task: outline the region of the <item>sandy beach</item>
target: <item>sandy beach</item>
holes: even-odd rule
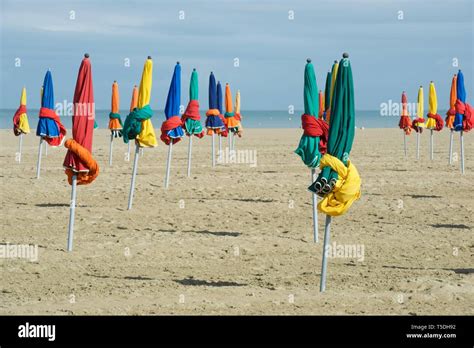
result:
[[[67,229],[71,189],[62,168],[66,148],[49,148],[39,181],[35,179],[38,139],[34,134],[25,135],[21,165],[15,162],[18,140],[9,129],[0,131],[1,201],[1,220],[0,243],[38,245],[38,260],[34,262],[16,258],[1,259],[0,314],[323,314],[474,314],[473,226],[474,134],[465,135],[466,174],[461,177],[458,160],[452,167],[448,165],[448,130],[435,135],[435,161],[429,161],[428,132],[422,134],[421,161],[415,162],[415,134],[410,135],[408,159],[403,156],[403,135],[399,129],[358,129],[351,156],[362,177],[362,196],[344,216],[333,219],[331,242],[341,245],[358,245],[364,248],[363,261],[353,257],[329,258],[326,294],[319,293],[324,215],[319,215],[321,241],[315,245],[312,234],[311,195],[306,189],[310,182],[310,171],[294,153],[302,131],[297,129],[246,129],[243,138],[236,141],[237,150],[256,150],[257,164],[221,164],[211,169],[210,137],[194,141],[192,178],[186,178],[187,139],[174,147],[170,188],[165,192],[164,181],[167,147],[161,143],[154,149],[146,149],[140,158],[133,211],[126,210],[133,161],[124,161],[126,146],[121,140],[115,142],[113,167],[108,166],[109,130],[95,131],[93,153],[100,166],[100,175],[92,185],[78,187],[74,252],[66,252]],[[455,150],[459,154],[459,137],[456,133]]]

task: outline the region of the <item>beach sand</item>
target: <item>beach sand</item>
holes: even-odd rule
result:
[[[170,188],[165,192],[164,181],[167,147],[161,143],[154,149],[146,149],[140,158],[133,211],[126,210],[133,162],[123,161],[127,146],[120,140],[115,142],[113,167],[108,166],[109,130],[95,131],[93,152],[100,165],[100,175],[92,185],[78,187],[74,247],[73,253],[65,252],[71,188],[61,167],[66,148],[50,148],[39,180],[35,179],[38,139],[33,133],[24,137],[22,164],[14,163],[18,140],[9,129],[0,131],[1,201],[0,243],[39,245],[38,262],[21,259],[1,259],[0,314],[403,314],[473,314],[474,293],[473,230],[474,134],[465,134],[466,174],[461,176],[458,162],[449,167],[447,157],[449,132],[445,130],[435,136],[435,161],[428,160],[429,131],[422,134],[421,161],[415,162],[415,134],[409,137],[409,157],[403,157],[402,132],[397,129],[358,129],[351,157],[362,177],[362,196],[345,215],[332,219],[331,244],[364,246],[364,257],[338,257],[329,259],[326,293],[319,293],[324,215],[319,214],[321,242],[314,244],[312,232],[311,194],[307,191],[311,173],[294,153],[301,134],[299,129],[246,129],[243,138],[236,141],[236,150],[257,150],[257,167],[246,164],[226,164],[211,168],[209,137],[194,140],[192,178],[186,178],[187,139],[174,147]],[[459,158],[459,137],[456,133],[455,152]]]

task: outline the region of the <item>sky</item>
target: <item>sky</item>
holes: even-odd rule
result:
[[[349,52],[354,78],[356,110],[379,110],[381,103],[400,100],[401,91],[407,91],[409,102],[414,102],[420,85],[424,85],[426,101],[429,82],[435,81],[441,110],[448,107],[451,77],[461,67],[465,77],[468,100],[473,105],[473,16],[473,0],[291,0],[188,0],[184,1],[110,0],[100,1],[0,0],[1,74],[0,108],[17,108],[21,90],[25,85],[28,92],[28,108],[38,109],[40,105],[40,89],[47,68],[52,70],[56,103],[71,102],[79,66],[85,52],[89,52],[92,65],[96,109],[110,108],[111,86],[115,79],[119,83],[121,109],[128,109],[133,85],[139,83],[145,59],[150,54],[154,61],[153,84],[151,107],[163,110],[175,63],[179,61],[182,66],[182,104],[187,105],[190,73],[195,67],[199,74],[200,102],[202,110],[207,108],[207,92],[209,74],[212,70],[221,83],[229,82],[234,93],[238,88],[241,92],[242,110],[287,110],[291,104],[297,111],[303,108],[303,75],[306,58],[310,57],[315,67],[318,88],[324,90],[326,74],[335,59],[340,59],[343,52]]]

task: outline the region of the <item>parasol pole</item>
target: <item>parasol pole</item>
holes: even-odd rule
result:
[[[45,156],[48,156],[48,147],[46,142],[44,143],[45,151]]]
[[[136,146],[134,160],[132,175],[130,190],[128,204],[128,210],[131,210],[133,201],[133,196],[134,192],[136,175],[137,171],[139,153],[140,149],[140,148],[137,142]]]
[[[406,158],[407,156],[407,143],[406,138],[406,134],[404,131],[404,152]]]
[[[140,156],[143,157],[144,153],[144,148],[140,148]]]
[[[128,153],[127,158],[126,156],[128,163],[130,160],[130,155],[131,145],[129,141],[128,144]]]
[[[317,203],[317,195],[313,193],[312,194],[313,215],[313,228],[314,242],[317,243],[319,242],[318,229],[318,224]],[[317,180],[316,171],[314,168],[311,168],[311,175],[312,183]]]
[[[19,148],[18,163],[21,163],[22,149],[23,137],[23,133],[21,133],[19,137]]]
[[[461,159],[461,173],[463,174],[465,173],[464,156],[464,145],[463,134],[463,130],[461,130],[460,133],[460,141]]]
[[[326,249],[329,245],[330,233],[331,220],[331,216],[327,215],[326,216],[325,228],[324,237],[323,256],[322,263],[321,277],[320,284],[320,292],[324,292],[326,287],[327,260],[328,255],[328,253]]]
[[[434,144],[433,133],[433,129],[431,129],[430,132],[430,159],[433,160],[434,158]]]
[[[72,175],[72,189],[71,193],[70,212],[68,231],[67,252],[71,252],[73,248],[73,244],[74,224],[75,216],[76,198],[77,178],[77,174]]]
[[[212,137],[212,149],[211,153],[212,157],[212,167],[215,167],[215,135],[213,130]]]
[[[113,139],[114,135],[112,130],[110,139],[109,154],[109,166],[112,166],[112,162],[113,146]]]
[[[222,138],[221,134],[218,135],[219,139],[219,153],[221,156],[222,152]]]
[[[420,134],[421,133],[417,132],[416,143],[417,148],[416,157],[418,161],[419,159],[420,156],[419,155],[420,139]]]
[[[188,152],[188,160],[187,173],[187,177],[190,177],[191,175],[191,171],[192,153],[192,140],[193,136],[192,133],[189,137]]]
[[[43,137],[40,137],[39,147],[38,154],[37,167],[36,178],[39,179],[40,177],[41,164],[43,143]]]
[[[169,146],[167,162],[166,174],[165,181],[165,188],[166,190],[169,186],[169,182],[170,172],[172,153],[173,139],[171,139]]]
[[[449,165],[452,165],[453,161],[452,155],[453,153],[452,151],[453,147],[454,131],[452,128],[450,131],[450,135],[449,152]]]
[[[237,138],[234,133],[232,143],[232,148],[235,152],[235,142]]]

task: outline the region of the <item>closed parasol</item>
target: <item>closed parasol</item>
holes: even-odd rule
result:
[[[330,106],[331,90],[331,83],[332,79],[331,72],[329,71],[326,76],[325,88],[324,97],[324,119],[325,119],[327,123],[329,120],[327,117],[327,115],[329,111]]]
[[[316,178],[315,168],[319,165],[321,157],[326,151],[326,147],[328,132],[328,125],[322,118],[318,118],[319,106],[318,92],[315,74],[313,65],[309,58],[305,67],[304,76],[304,113],[301,118],[303,131],[298,147],[295,152],[311,170],[311,181],[313,182]],[[312,195],[313,205],[313,229],[314,241],[318,242],[318,229],[317,212],[316,208],[317,204],[317,198],[315,194]]]
[[[69,139],[65,142],[65,146],[68,150],[65,157],[63,164],[68,179],[68,183],[72,186],[70,209],[70,216],[68,232],[68,240],[67,247],[68,251],[72,251],[73,243],[74,220],[76,200],[76,185],[85,185],[89,184],[95,180],[99,173],[99,166],[92,156],[92,150],[93,134],[95,118],[95,108],[92,77],[92,69],[88,54],[85,54],[80,66],[77,79],[73,101],[73,106],[72,129],[73,139]]]
[[[207,134],[212,136],[211,152],[212,162],[212,166],[215,167],[215,134],[219,134],[224,130],[225,126],[223,122],[219,116],[220,112],[218,108],[217,87],[215,77],[212,71],[209,78],[209,95],[208,93],[209,101],[209,108],[206,114],[206,122]]]
[[[335,60],[332,66],[330,77],[331,77],[331,82],[329,92],[329,105],[326,105],[327,110],[326,113],[326,121],[330,126],[330,122],[332,103],[336,79],[339,66],[339,64],[337,60]]]
[[[405,158],[407,155],[407,149],[406,136],[411,134],[412,124],[408,110],[407,96],[405,92],[406,91],[403,91],[401,99],[402,109],[399,124],[399,128],[403,130],[404,132],[404,148]]]
[[[451,166],[453,162],[452,153],[453,148],[454,128],[454,120],[456,112],[455,107],[456,102],[457,98],[457,76],[458,75],[454,74],[451,84],[449,110],[447,111],[445,120],[446,122],[446,127],[450,129],[449,153],[449,160],[448,162]]]
[[[54,109],[54,92],[52,74],[49,69],[46,73],[43,84],[41,103],[41,107],[39,113],[39,120],[36,133],[40,138],[37,166],[37,177],[39,180],[41,167],[42,149],[42,143],[44,141],[51,146],[56,147],[62,145],[66,133],[66,129],[62,124],[59,117]]]
[[[418,91],[417,108],[417,113],[416,117],[412,122],[412,127],[416,132],[416,155],[417,161],[420,157],[420,135],[423,131],[424,126],[425,128],[424,111],[424,97],[423,88],[424,87],[420,86]]]
[[[222,137],[227,137],[229,136],[229,141],[231,140],[228,129],[225,122],[223,103],[223,99],[222,86],[220,82],[218,80],[216,89],[217,95],[217,107],[219,111],[219,117],[224,125],[221,131],[218,135],[219,143],[219,147],[218,156],[222,156]],[[230,147],[229,145],[229,149],[230,151]]]
[[[140,147],[152,147],[157,145],[155,134],[151,120],[153,112],[149,104],[150,103],[152,84],[153,63],[150,56],[148,56],[143,69],[138,95],[137,107],[131,111],[124,122],[123,133],[123,138],[125,143],[129,143],[129,139],[135,139],[135,151],[130,190],[128,202],[128,211],[132,208],[135,183],[137,171],[139,152]]]
[[[18,152],[16,156],[16,160],[19,164],[21,162],[23,135],[30,133],[30,129],[27,114],[27,100],[26,89],[24,86],[21,93],[20,101],[20,105],[16,111],[13,117],[13,131],[15,136],[19,136],[19,145]]]
[[[237,90],[235,101],[235,118],[238,122],[238,130],[237,135],[240,137],[242,137],[243,132],[242,119],[243,118],[241,114],[241,97],[240,90]]]
[[[238,133],[238,129],[239,123],[235,116],[233,105],[233,100],[231,91],[229,83],[226,83],[225,90],[225,112],[224,116],[226,128],[228,129],[229,133],[229,149],[234,151],[233,137]]]
[[[332,102],[330,124],[327,148],[327,152],[321,159],[320,167],[322,170],[315,183],[308,188],[312,191],[321,194],[323,198],[318,205],[319,210],[327,215],[326,218],[320,291],[325,291],[326,281],[327,259],[331,221],[331,216],[343,215],[360,196],[360,189],[361,181],[357,170],[353,163],[348,159],[354,139],[355,119],[354,92],[351,65],[346,52],[339,64]]]
[[[175,66],[169,89],[165,107],[165,115],[166,119],[161,126],[161,139],[168,147],[168,154],[165,181],[165,188],[168,188],[173,144],[178,143],[184,135],[184,132],[181,126],[182,122],[179,113],[181,98],[181,67],[178,61]]]
[[[192,148],[193,135],[199,138],[203,138],[204,134],[203,128],[200,122],[201,118],[199,110],[198,91],[198,74],[195,68],[191,75],[189,91],[189,101],[186,109],[181,119],[183,126],[187,136],[189,137],[188,150],[187,177],[191,177]]]
[[[430,130],[430,159],[433,160],[434,158],[434,147],[433,130],[438,132],[442,130],[444,125],[444,122],[441,116],[437,112],[437,96],[435,86],[432,80],[429,87],[429,112],[427,115],[426,128]]]
[[[465,170],[465,166],[464,159],[465,161],[464,146],[464,132],[469,132],[474,126],[474,110],[466,101],[467,96],[464,84],[464,76],[460,69],[457,75],[457,97],[455,105],[456,114],[454,120],[454,130],[460,132],[460,139],[461,161],[461,173],[464,174]]]
[[[135,84],[132,91],[131,105],[130,103],[130,105],[129,112],[131,113],[136,107],[137,109],[138,101],[138,88]],[[130,161],[130,142],[128,142],[127,145],[127,152],[125,158],[126,156],[126,161]]]
[[[122,130],[123,126],[121,118],[119,112],[120,101],[119,100],[119,88],[116,80],[112,85],[111,110],[109,114],[109,125],[108,127],[111,132],[111,135],[109,149],[109,165],[112,166],[113,154],[113,139],[122,136]]]

